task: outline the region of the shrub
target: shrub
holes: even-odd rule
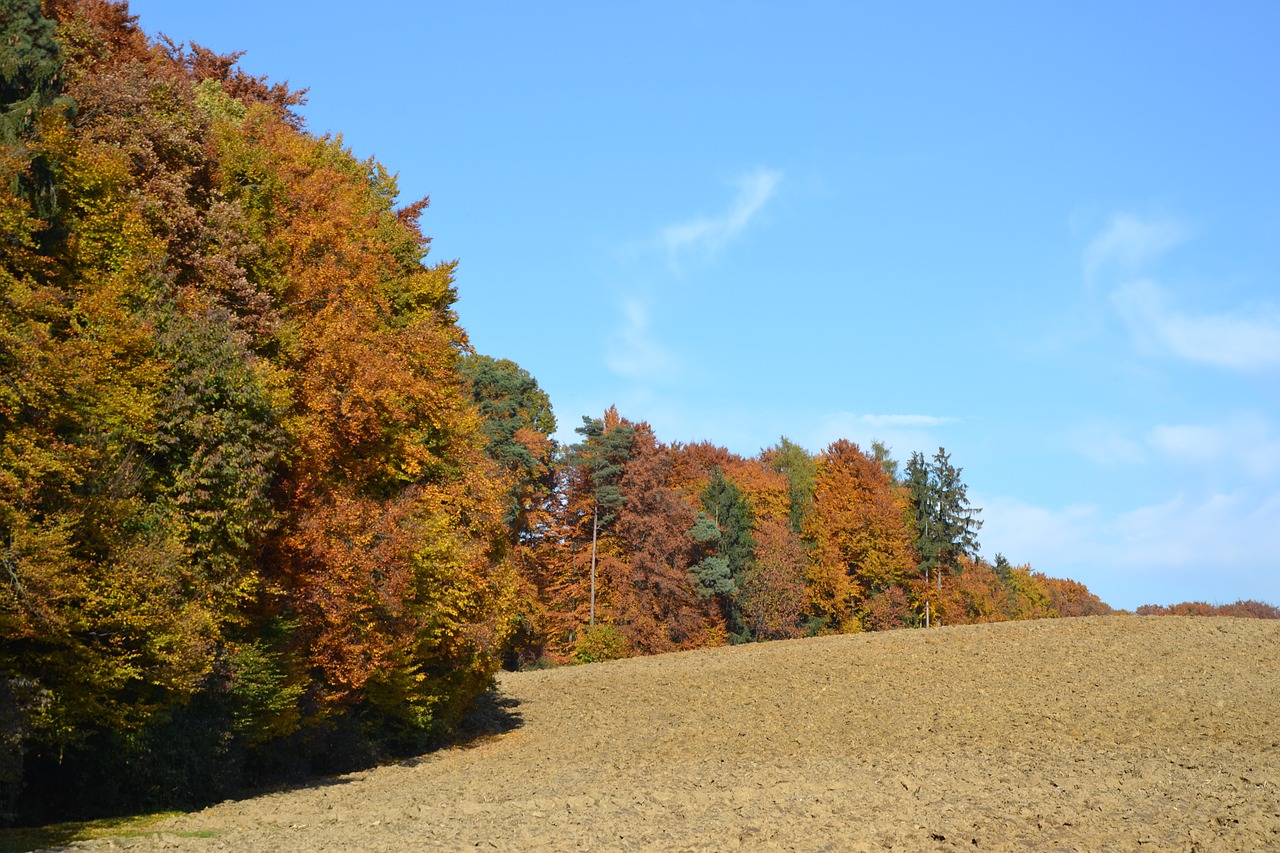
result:
[[[596,624],[583,629],[575,645],[575,658],[582,663],[589,663],[626,658],[629,654],[629,645],[626,638],[612,625]]]

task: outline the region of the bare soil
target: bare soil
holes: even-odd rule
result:
[[[1280,850],[1280,622],[1215,618],[1110,617],[957,627],[761,644],[502,676],[489,721],[505,732],[410,761],[169,819],[148,837],[80,842],[75,848],[279,851],[556,850],[570,851],[871,850]]]

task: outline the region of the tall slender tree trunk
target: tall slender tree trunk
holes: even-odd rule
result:
[[[590,585],[590,611],[589,624],[593,626],[595,622],[596,582],[596,565],[597,545],[598,523],[598,502],[593,511],[593,530],[591,564]]]

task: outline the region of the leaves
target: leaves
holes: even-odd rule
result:
[[[58,0],[56,28],[26,2],[14,35],[23,55],[5,54],[2,110],[26,109],[1,140],[0,371],[0,680],[28,685],[22,748],[55,753],[109,742],[122,732],[158,732],[198,705],[245,748],[269,749],[272,742],[349,713],[423,736],[448,725],[488,682],[514,623],[518,587],[502,521],[507,479],[485,455],[484,422],[459,370],[468,342],[454,315],[453,263],[428,265],[417,205],[397,211],[395,179],[379,163],[357,159],[336,139],[307,135],[289,110],[298,97],[234,69],[234,58],[147,41],[123,6],[98,0]],[[553,447],[520,424],[504,438],[545,467]],[[23,188],[41,163],[56,177],[56,210]],[[76,121],[68,124],[59,92],[75,99]],[[553,431],[548,405],[528,425]]]
[[[753,564],[742,580],[742,592],[739,602],[743,618],[754,636],[759,639],[785,639],[803,635],[802,625],[808,608],[809,596],[805,581],[807,560],[799,537],[786,520],[773,516],[762,521],[755,534],[756,546]]]
[[[104,0],[11,0],[0,64],[0,432],[0,712],[8,736],[0,745],[0,786],[16,792],[23,766],[42,773],[48,791],[85,766],[144,790],[172,788],[119,771],[156,744],[190,745],[207,765],[231,764],[230,779],[307,745],[320,755],[353,730],[364,751],[417,748],[449,726],[490,681],[499,661],[593,660],[827,631],[918,626],[925,606],[948,623],[1103,612],[1083,586],[977,556],[979,520],[948,454],[913,455],[903,474],[880,442],[868,453],[841,439],[816,457],[787,439],[749,459],[708,443],[668,444],[611,408],[577,428],[578,443],[561,448],[548,394],[514,361],[474,354],[455,313],[455,262],[433,263],[420,222],[426,199],[398,207],[396,177],[376,160],[356,158],[339,137],[309,135],[294,110],[303,94],[242,72],[231,55],[146,38],[124,4]],[[935,568],[950,578],[940,591],[924,581]]]
[[[887,475],[880,461],[844,439],[832,443],[819,460],[812,509],[803,527],[806,538],[813,542],[814,561],[811,570],[811,585],[816,613],[827,618],[829,624],[850,628],[860,625],[856,610],[876,591],[899,585],[914,571],[915,559],[908,522],[906,495]]]

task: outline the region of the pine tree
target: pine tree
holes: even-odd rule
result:
[[[535,506],[550,494],[552,486],[551,464],[557,445],[550,437],[556,430],[556,422],[549,397],[530,373],[511,360],[470,353],[462,360],[458,372],[469,382],[471,396],[483,420],[480,430],[487,440],[486,453],[512,477],[504,519],[516,540],[526,539],[534,522]]]
[[[583,425],[574,430],[583,437],[583,441],[572,446],[569,453],[569,463],[580,468],[585,476],[587,488],[599,513],[599,525],[605,526],[611,523],[624,500],[619,484],[625,464],[631,455],[634,428],[619,419],[615,408],[611,408],[603,420],[583,416]],[[612,427],[609,420],[616,422]]]
[[[751,508],[736,485],[725,477],[719,466],[712,469],[711,476],[701,495],[701,512],[690,534],[699,544],[704,555],[691,570],[699,583],[700,593],[707,597],[717,595],[732,643],[750,640],[750,629],[742,618],[737,598],[742,588],[743,578],[751,568],[754,560],[755,543],[751,533],[753,522]]]
[[[619,416],[615,407],[611,407],[601,420],[583,416],[583,424],[574,431],[584,439],[569,448],[565,455],[561,488],[563,495],[563,525],[569,553],[564,555],[554,595],[567,638],[583,623],[595,625],[599,587],[598,565],[601,554],[601,539],[610,533],[618,513],[625,501],[620,485],[627,461],[631,458],[635,428]],[[590,553],[585,575],[579,567],[579,556],[584,550]]]
[[[29,144],[38,134],[38,122],[42,112],[53,106],[68,113],[74,104],[62,96],[63,65],[58,44],[54,37],[55,24],[41,13],[41,0],[4,0],[0,5],[0,99],[0,144],[21,155],[30,156]],[[57,194],[55,176],[47,160],[38,153],[28,161],[26,170],[12,178],[10,190],[29,201],[38,217],[49,223],[57,212]]]
[[[953,466],[945,449],[940,447],[930,463],[919,451],[912,454],[906,469],[906,485],[910,492],[917,533],[916,548],[920,558],[920,566],[927,581],[935,572],[939,591],[944,570],[956,572],[961,556],[975,557],[979,546],[977,534],[983,523],[977,516],[982,509],[972,507],[967,497],[967,487],[959,477],[963,470]]]

